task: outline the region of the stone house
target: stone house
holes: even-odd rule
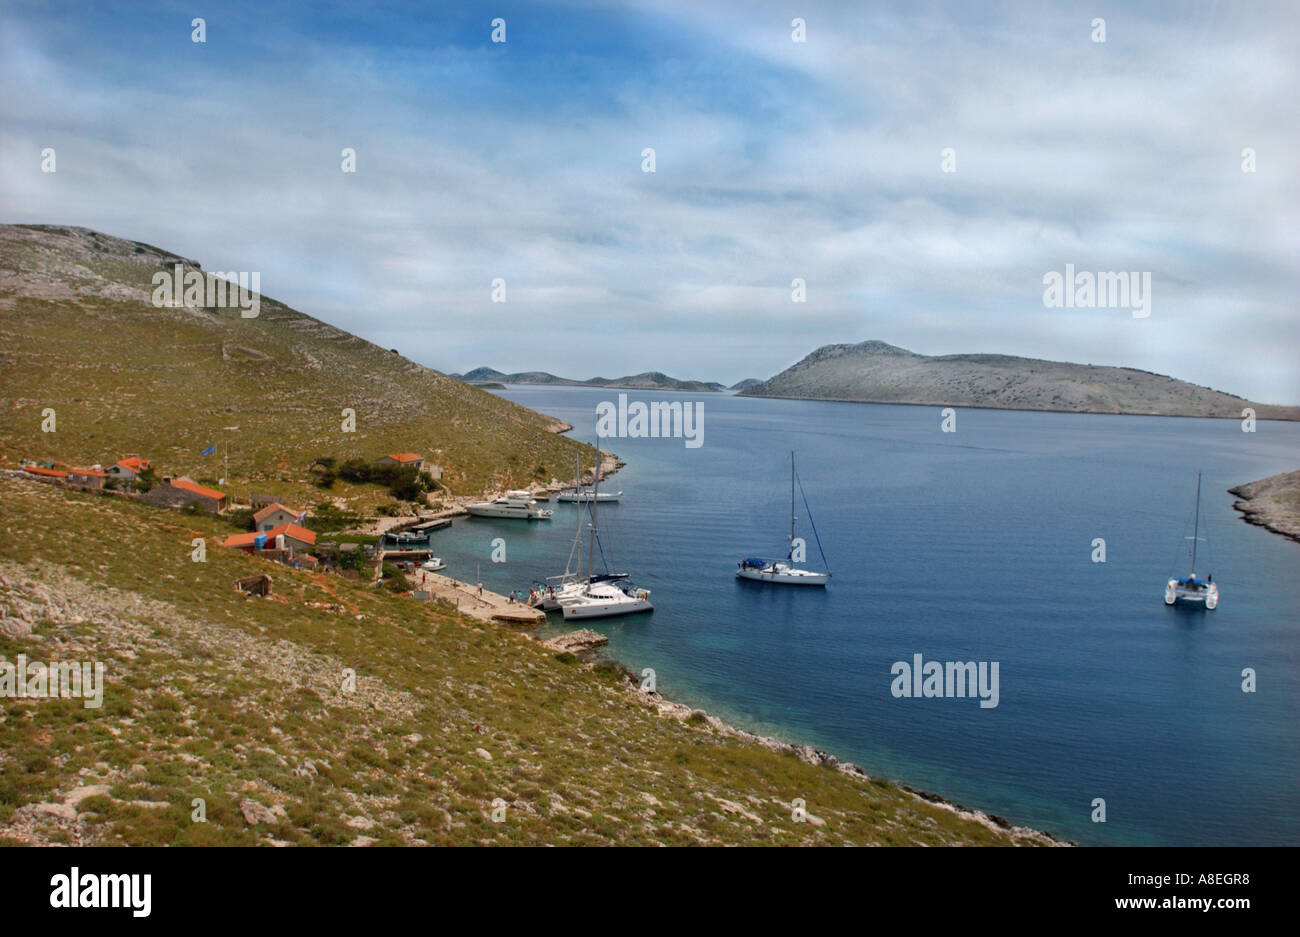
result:
[[[68,483],[79,487],[93,489],[101,489],[110,476],[108,472],[98,468],[73,468],[68,471]]]
[[[221,514],[228,506],[228,496],[222,492],[198,484],[186,477],[164,478],[162,483],[140,496],[140,500],[146,503],[167,507],[180,508],[192,503],[197,504],[200,509],[215,514]]]

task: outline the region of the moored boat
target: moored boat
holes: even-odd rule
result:
[[[1191,555],[1191,572],[1185,577],[1172,577],[1167,581],[1164,599],[1165,605],[1175,605],[1178,601],[1201,604],[1208,610],[1215,610],[1219,602],[1219,592],[1218,585],[1214,583],[1212,574],[1208,574],[1204,579],[1199,578],[1195,571],[1197,563],[1198,545],[1203,539],[1199,535],[1199,506],[1201,486],[1201,475],[1198,471],[1197,489],[1194,514]]]
[[[552,510],[539,508],[529,491],[508,491],[504,496],[490,501],[470,504],[466,506],[467,513],[480,517],[537,520],[549,519],[552,515]]]
[[[598,492],[591,488],[567,489],[556,494],[555,498],[556,502],[575,503],[586,503],[592,501],[597,501],[601,503],[616,502],[620,499],[622,492]]]
[[[795,466],[795,454],[791,451],[791,494],[789,547],[786,557],[781,559],[756,557],[746,557],[738,563],[737,578],[760,582],[788,585],[825,586],[831,577],[831,572],[806,569],[795,564],[802,561],[804,548],[803,540],[796,540],[795,489],[797,483],[803,496],[802,484],[798,482]],[[804,494],[803,499],[823,563],[828,565]]]

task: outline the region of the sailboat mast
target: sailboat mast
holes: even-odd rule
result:
[[[590,580],[594,573],[594,556],[593,552],[596,536],[596,524],[598,489],[600,473],[601,454],[598,444],[595,448],[596,452],[596,460],[590,505],[591,511],[591,536],[588,546],[589,557],[588,568],[588,579]]]
[[[571,564],[576,560],[577,567],[572,574],[581,579],[581,547],[582,543],[581,532],[582,523],[581,508],[581,485],[580,480],[581,476],[580,463],[581,456],[579,451],[575,456],[575,472],[574,491],[578,498],[577,504],[575,537],[565,571],[565,580],[569,576]]]
[[[1201,487],[1201,473],[1198,471],[1198,481],[1195,507],[1192,564],[1192,573],[1195,574],[1197,550],[1199,535],[1199,503]]]
[[[791,530],[789,538],[789,544],[788,557],[792,562],[796,519],[795,514],[795,454],[792,449],[791,456]]]

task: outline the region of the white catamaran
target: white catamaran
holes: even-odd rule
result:
[[[1212,574],[1201,580],[1195,572],[1197,560],[1197,548],[1199,540],[1199,507],[1201,484],[1201,475],[1198,471],[1197,491],[1194,514],[1191,559],[1191,571],[1187,577],[1172,577],[1167,582],[1164,600],[1166,605],[1173,605],[1180,600],[1185,602],[1202,603],[1207,610],[1215,610],[1219,601],[1218,585],[1213,582]]]
[[[580,508],[576,513],[576,526],[575,535],[563,574],[546,578],[546,582],[536,582],[530,587],[527,605],[546,611],[560,610],[559,598],[567,594],[577,594],[589,583],[601,583],[626,579],[628,574],[607,572],[597,575],[592,568],[588,570],[588,576],[584,578],[582,574],[582,540],[583,512]],[[579,479],[581,474],[580,457],[575,457],[575,491],[579,486]]]
[[[590,537],[588,544],[588,576],[557,592],[554,597],[565,621],[619,616],[654,610],[649,600],[650,592],[627,581],[626,574],[609,574],[599,577],[594,576],[594,547],[598,536],[596,523],[597,515],[600,452],[597,446],[597,466],[592,489],[593,497],[588,503],[591,514]]]
[[[802,561],[802,542],[796,543],[795,487],[797,482],[794,451],[791,455],[791,528],[789,536],[790,546],[785,559],[747,557],[738,564],[737,577],[761,582],[796,585],[825,586],[831,576],[830,571],[820,572],[796,566],[795,562]],[[828,566],[801,484],[798,483],[822,560],[823,566]]]

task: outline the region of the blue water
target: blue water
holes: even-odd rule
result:
[[[609,652],[636,670],[654,668],[660,692],[759,732],[815,745],[870,771],[1083,843],[1164,844],[1300,844],[1300,648],[1297,593],[1300,545],[1242,521],[1226,488],[1298,467],[1300,425],[1263,422],[1249,435],[1234,421],[960,409],[955,433],[942,433],[939,408],[707,396],[703,447],[688,450],[680,439],[608,439],[602,444],[629,463],[610,482],[625,493],[620,504],[599,510],[607,559],[653,591],[654,613],[592,624],[610,636]],[[578,509],[553,503],[555,518],[542,524],[464,518],[434,536],[434,549],[449,562],[448,574],[472,581],[478,562],[485,586],[503,592],[563,571]],[[826,590],[762,586],[734,579],[735,562],[744,555],[783,555],[787,528],[791,448],[834,576]],[[897,699],[890,692],[892,664],[920,652],[926,660],[1000,662],[1000,705],[984,710],[975,699]],[[1167,576],[1185,573],[1197,469],[1203,472],[1201,574],[1212,573],[1223,597],[1216,612],[1163,605]],[[596,403],[617,398],[610,390],[511,386],[501,395],[574,424],[576,438],[593,440]],[[702,399],[697,396],[631,391],[631,400]],[[490,562],[494,537],[506,539],[507,563]],[[1242,671],[1257,671],[1258,693],[1242,693]],[[1107,823],[1092,823],[1092,800],[1106,801]],[[1106,540],[1107,563],[1091,562],[1096,537]],[[817,546],[804,525],[813,562]]]

